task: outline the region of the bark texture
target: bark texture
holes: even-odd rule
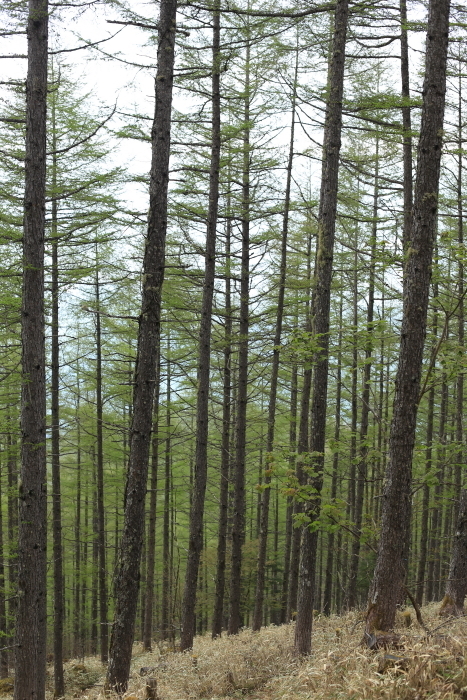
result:
[[[149,517],[147,547],[146,584],[146,592],[144,610],[143,644],[144,650],[151,651],[152,645],[153,612],[154,604],[154,590],[155,570],[156,548],[156,518],[158,474],[159,434],[159,410],[160,388],[160,360],[158,360],[157,367],[156,382],[154,404],[154,413],[152,437],[151,480]]]
[[[225,255],[226,259],[225,306],[224,351],[223,380],[223,404],[221,465],[219,499],[218,537],[214,609],[212,623],[212,639],[221,635],[223,623],[227,535],[228,521],[229,483],[230,459],[230,450],[231,398],[232,393],[231,380],[232,334],[230,260],[231,219],[227,218]],[[227,202],[227,211],[230,212],[230,202],[228,197]]]
[[[279,278],[279,287],[277,305],[269,397],[268,408],[267,449],[267,458],[271,460],[274,447],[275,421],[280,358],[280,345],[281,341],[285,291],[287,262],[287,245],[289,218],[291,184],[292,176],[296,99],[296,88],[298,69],[298,50],[296,56],[292,100],[292,118],[288,159],[281,243],[281,256]],[[257,632],[261,629],[263,613],[266,562],[269,521],[269,510],[271,475],[271,463],[265,471],[264,482],[265,488],[262,495],[256,587],[252,629]]]
[[[389,445],[389,453],[383,497],[381,534],[374,576],[370,590],[367,620],[367,633],[376,629],[386,631],[393,627],[397,605],[401,599],[406,572],[406,555],[410,521],[411,472],[426,326],[430,279],[438,208],[438,192],[446,84],[446,67],[450,0],[430,0],[422,115],[414,196],[413,216],[405,271],[403,313],[399,358]]]
[[[45,700],[46,636],[46,551],[47,507],[46,480],[46,408],[44,322],[44,247],[45,225],[46,146],[47,61],[48,39],[48,0],[30,0],[27,31],[28,45],[28,68],[26,88],[26,138],[23,261],[22,310],[22,365],[21,430],[22,435],[21,476],[19,495],[18,594],[18,607],[16,629],[16,678],[14,692],[15,700]]]
[[[115,580],[115,610],[111,638],[106,686],[120,692],[126,691],[129,675],[139,586],[149,454],[151,436],[154,389],[160,333],[160,318],[161,296],[165,265],[165,245],[167,225],[167,196],[169,173],[170,138],[174,56],[176,9],[176,0],[162,0],[160,9],[155,97],[155,112],[152,130],[152,156],[150,180],[150,200],[148,230],[143,265],[143,288],[142,307],[139,323],[138,343],[133,402],[133,419],[131,428],[129,461],[125,494],[125,513]]]
[[[467,591],[467,492],[464,488],[461,493],[458,511],[458,519],[451,557],[448,580],[445,595],[441,606],[440,615],[447,616],[449,615],[460,616],[464,614],[464,602]]]
[[[228,634],[238,634],[241,624],[241,585],[242,551],[245,534],[245,464],[246,442],[246,414],[248,395],[248,343],[249,321],[250,239],[250,64],[250,46],[247,42],[246,55],[245,91],[243,155],[242,194],[242,244],[241,261],[239,345],[238,362],[238,378],[234,491],[234,509],[232,521],[232,547],[229,610]]]
[[[192,647],[194,634],[196,595],[199,565],[203,542],[203,528],[204,506],[207,477],[208,426],[209,422],[209,389],[211,354],[211,326],[215,272],[216,237],[219,191],[220,152],[221,148],[220,61],[220,15],[216,6],[213,16],[213,36],[212,59],[213,64],[212,83],[212,124],[209,202],[205,258],[205,270],[199,339],[197,378],[197,388],[196,447],[194,481],[190,517],[190,528],[188,548],[188,554],[182,610],[180,650],[183,651]]]
[[[53,152],[52,163],[52,190],[54,197],[52,204],[52,282],[51,375],[51,441],[52,453],[51,457],[52,475],[52,509],[53,555],[54,602],[54,697],[62,697],[65,692],[63,664],[63,625],[64,611],[63,588],[62,526],[61,515],[60,444],[59,385],[59,279],[58,256],[58,210],[56,197],[57,161],[56,151],[57,147],[56,130],[56,93],[52,97],[52,148]]]
[[[338,171],[341,140],[342,110],[344,69],[348,14],[348,0],[338,0],[335,11],[334,32],[329,73],[329,90],[327,102],[323,149],[323,159],[319,214],[318,219],[318,240],[314,290],[312,298],[312,330],[319,348],[314,363],[310,439],[311,464],[307,476],[307,484],[310,489],[305,507],[305,515],[310,523],[303,528],[300,555],[300,564],[297,606],[297,619],[294,644],[296,652],[301,655],[310,654],[317,541],[318,532],[312,526],[319,515],[320,499],[323,477],[327,399],[330,300],[337,203]]]

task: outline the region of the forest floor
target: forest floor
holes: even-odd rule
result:
[[[434,700],[467,700],[467,666],[464,662],[467,645],[467,618],[447,620],[438,616],[439,604],[422,608],[423,623],[431,632],[428,636],[416,621],[414,612],[411,608],[412,625],[406,628],[403,614],[398,613],[397,632],[401,635],[398,648],[372,651],[362,645],[363,629],[363,615],[355,611],[340,617],[317,616],[314,621],[312,656],[297,660],[292,651],[294,625],[270,626],[257,633],[245,630],[235,637],[225,637],[212,641],[208,635],[196,638],[192,654],[169,651],[166,645],[155,646],[152,653],[143,653],[141,645],[135,644],[130,683],[123,700],[143,700],[146,696],[147,677],[157,678],[159,700],[303,700],[421,700],[427,698]],[[66,662],[67,697],[83,700],[103,700],[104,669],[96,657]],[[50,699],[52,697],[52,666],[49,670]]]

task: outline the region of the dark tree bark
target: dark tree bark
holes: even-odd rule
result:
[[[458,510],[458,515],[457,526],[452,550],[448,580],[444,597],[440,611],[440,615],[447,616],[449,615],[460,616],[464,614],[464,602],[467,591],[467,492],[464,488],[461,492]]]
[[[227,206],[228,217],[227,222],[225,254],[226,258],[225,305],[224,352],[223,381],[223,407],[222,430],[221,467],[219,497],[218,537],[216,575],[215,598],[212,626],[212,639],[222,635],[224,604],[225,574],[226,566],[226,552],[228,515],[230,456],[231,390],[232,323],[231,298],[230,258],[231,234],[230,203],[228,199]]]
[[[463,251],[464,243],[463,227],[464,223],[463,208],[463,150],[464,137],[462,88],[462,64],[459,59],[458,96],[458,116],[457,135],[458,157],[457,180],[457,205],[458,239],[459,249]],[[455,471],[455,479],[456,493],[460,493],[462,477],[462,470],[464,463],[464,430],[463,426],[464,404],[464,371],[461,370],[458,375],[456,388],[457,392],[456,397],[457,404],[456,417],[456,439],[458,446]],[[458,312],[458,343],[460,352],[464,352],[465,333],[464,304],[464,265],[462,254],[458,259],[458,266],[457,277],[459,301]],[[454,516],[457,517],[457,511]]]
[[[145,500],[153,410],[154,386],[160,335],[160,319],[161,295],[165,265],[165,244],[167,225],[167,196],[169,169],[170,137],[176,13],[176,0],[162,0],[158,28],[158,41],[155,110],[152,132],[152,158],[150,178],[150,199],[148,228],[143,265],[143,293],[141,314],[139,320],[138,345],[133,400],[133,416],[130,438],[130,452],[125,494],[125,511],[115,581],[115,612],[112,630],[106,686],[120,692],[125,692],[128,683],[138,595],[142,543],[144,527]]]
[[[108,632],[107,619],[108,613],[107,598],[106,545],[105,518],[104,491],[104,480],[103,429],[103,400],[102,377],[102,343],[101,326],[99,265],[96,242],[96,265],[95,292],[96,312],[95,316],[96,330],[96,452],[97,510],[97,527],[98,557],[99,606],[100,654],[102,664],[108,663]]]
[[[282,585],[281,612],[280,622],[284,625],[290,618],[287,617],[287,606],[291,566],[291,558],[293,534],[293,519],[294,503],[292,495],[287,497],[285,545],[284,552],[284,564]],[[289,463],[291,472],[295,472],[295,457],[297,428],[297,406],[298,384],[298,371],[297,362],[294,360],[292,368],[290,395],[290,414],[289,437],[289,447],[290,453]]]
[[[4,678],[8,677],[9,662],[8,657],[8,651],[6,647],[7,635],[6,603],[5,598],[6,583],[5,576],[5,558],[3,532],[3,510],[0,498],[0,636],[0,642],[1,646],[0,655],[0,678]],[[0,493],[2,489],[1,481],[3,469],[0,463]]]
[[[311,409],[310,447],[311,461],[307,482],[315,492],[305,504],[305,515],[309,520],[309,525],[304,526],[302,534],[297,611],[294,646],[297,653],[302,655],[310,653],[312,624],[313,598],[316,561],[317,533],[311,526],[319,515],[320,499],[323,476],[327,398],[330,299],[337,202],[338,171],[341,136],[343,87],[348,10],[348,0],[338,0],[335,11],[334,32],[329,74],[329,83],[323,146],[323,159],[318,230],[317,256],[312,304],[312,330],[319,348],[315,358],[313,377],[313,393]]]
[[[241,263],[240,304],[238,379],[234,491],[234,510],[232,524],[232,546],[230,588],[228,634],[238,634],[241,623],[241,586],[242,550],[245,534],[245,465],[246,443],[246,421],[248,378],[248,343],[249,321],[249,292],[250,220],[250,46],[247,41],[246,57],[244,121],[243,146],[242,203],[242,240]]]
[[[303,374],[303,381],[301,390],[300,409],[300,416],[298,436],[296,467],[296,480],[299,489],[305,484],[304,455],[308,450],[308,431],[309,411],[312,377],[311,360],[309,356]],[[292,534],[289,587],[287,605],[287,621],[291,620],[297,608],[298,578],[301,535],[301,528],[295,527]],[[307,246],[307,288],[311,289],[311,235],[309,234]],[[306,304],[306,331],[311,333],[310,300],[308,296]],[[293,510],[293,521],[302,510],[302,503],[300,499],[295,499]]]
[[[425,576],[427,560],[428,542],[429,507],[430,497],[430,487],[426,482],[423,487],[422,506],[422,516],[420,530],[420,549],[418,561],[417,586],[416,600],[420,606],[423,601],[423,595],[425,587]],[[432,467],[433,437],[434,411],[435,388],[432,386],[429,391],[428,402],[427,424],[425,458],[425,474],[428,475]],[[428,600],[431,600],[431,591],[427,588],[429,595]],[[432,582],[432,576],[428,578]]]
[[[8,557],[9,561],[8,574],[8,588],[9,592],[8,611],[8,630],[9,632],[8,643],[13,645],[15,630],[15,622],[17,614],[17,561],[18,521],[18,488],[16,428],[12,423],[11,415],[9,413],[8,418],[8,433],[7,437],[8,455],[7,467],[8,479]]]
[[[155,386],[154,413],[152,436],[151,479],[147,555],[146,578],[146,590],[144,610],[143,646],[146,651],[151,651],[152,641],[154,597],[155,561],[156,537],[156,519],[157,497],[158,471],[159,435],[159,410],[160,388],[160,360],[158,360]]]
[[[53,551],[54,619],[54,696],[58,698],[63,696],[65,692],[63,664],[63,625],[64,615],[62,537],[60,461],[59,370],[60,366],[59,353],[59,281],[58,258],[58,211],[56,195],[57,181],[57,165],[56,108],[56,92],[59,86],[56,86],[52,99],[51,119],[52,141],[52,191],[53,195],[51,215],[52,255],[52,268],[51,291],[52,302],[51,353],[51,443],[52,453],[51,457],[52,475],[52,517]]]
[[[442,536],[443,504],[443,493],[445,486],[446,425],[448,406],[448,389],[446,373],[443,373],[441,389],[441,398],[439,412],[438,440],[437,453],[437,481],[434,491],[434,501],[432,513],[431,530],[429,548],[431,558],[430,563],[429,576],[431,580],[431,600],[439,600],[440,593],[441,558]]]
[[[334,502],[337,496],[337,489],[339,458],[339,446],[341,422],[341,405],[342,383],[342,330],[343,308],[343,301],[341,296],[339,311],[339,327],[337,357],[336,386],[336,399],[335,420],[334,439],[335,443],[333,459],[333,464],[331,488],[331,503]],[[328,546],[325,577],[325,582],[323,606],[323,613],[328,616],[331,614],[332,602],[334,553],[335,533],[331,532],[328,538]]]
[[[92,579],[91,602],[91,617],[90,646],[91,654],[96,656],[98,641],[98,609],[99,587],[99,559],[98,532],[97,498],[96,483],[95,452],[93,448],[92,453],[92,460],[93,464],[92,469],[92,495],[93,499],[92,504],[92,526],[93,530],[92,547]]]
[[[162,640],[169,639],[172,629],[171,606],[171,578],[172,566],[170,522],[171,508],[171,414],[170,410],[171,392],[170,335],[170,331],[167,338],[167,369],[166,384],[167,388],[166,397],[166,429],[164,469],[164,500],[163,523],[162,564],[163,569],[162,574],[162,595],[161,626]]]
[[[217,0],[213,13],[212,78],[212,120],[209,201],[205,257],[205,269],[199,338],[197,384],[196,446],[194,484],[190,516],[190,528],[184,592],[182,611],[180,649],[183,651],[192,647],[194,634],[194,621],[198,572],[203,540],[203,528],[204,506],[207,477],[207,463],[209,408],[209,391],[211,356],[211,324],[215,276],[217,220],[218,212],[221,132],[220,77],[221,66],[220,41],[220,21],[219,4]]]
[[[394,623],[396,607],[401,600],[406,571],[403,559],[406,551],[410,520],[411,470],[425,336],[432,260],[438,208],[438,192],[446,82],[446,66],[450,4],[449,0],[431,0],[429,10],[425,74],[421,128],[419,141],[412,224],[405,272],[403,314],[399,359],[389,445],[389,455],[383,499],[381,534],[375,571],[370,591],[367,621],[367,631],[391,629]]]
[[[410,234],[413,200],[413,175],[412,152],[412,133],[410,99],[409,65],[408,46],[407,13],[407,5],[406,0],[400,0],[401,44],[401,66],[402,94],[403,102],[402,111],[403,133],[403,169],[404,218],[403,231],[403,247],[404,253],[407,253],[410,242]]]
[[[19,495],[18,606],[16,629],[16,657],[14,699],[19,700],[45,700],[46,636],[46,545],[47,523],[46,466],[46,402],[44,324],[44,249],[45,225],[46,145],[47,56],[48,44],[48,0],[29,0],[29,9],[27,30],[28,44],[28,67],[26,87],[26,129],[22,309],[21,315],[22,369],[21,430],[22,434],[21,483]]]
[[[84,657],[83,637],[84,621],[85,616],[81,606],[82,598],[82,562],[82,554],[81,531],[82,470],[81,459],[81,430],[79,410],[80,396],[79,375],[77,378],[77,392],[76,425],[77,433],[76,456],[76,505],[75,528],[75,578],[73,628],[74,640],[74,656],[80,658]]]
[[[268,418],[266,452],[268,460],[272,454],[274,447],[275,420],[280,357],[280,347],[282,332],[287,263],[287,243],[289,219],[290,199],[294,146],[296,95],[296,87],[298,71],[298,49],[296,55],[292,97],[292,118],[288,159],[281,241],[281,254],[279,278],[279,287],[276,311],[276,317],[268,409]],[[269,510],[271,475],[271,469],[265,469],[264,488],[262,497],[256,584],[255,603],[252,627],[253,631],[261,630],[263,611],[265,579],[265,573],[269,520]]]
[[[357,485],[355,497],[354,523],[355,537],[352,545],[349,578],[348,606],[353,609],[357,604],[357,582],[360,554],[364,500],[364,494],[368,469],[368,456],[369,450],[368,435],[370,408],[370,398],[374,327],[375,268],[376,262],[378,201],[379,193],[379,137],[377,134],[375,153],[375,181],[373,199],[373,216],[372,235],[370,245],[370,261],[369,282],[367,302],[367,319],[365,349],[365,358],[359,443],[359,455],[357,467]]]

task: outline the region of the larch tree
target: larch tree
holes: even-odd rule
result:
[[[48,0],[30,0],[27,26],[28,48],[28,64],[26,88],[26,130],[22,298],[21,321],[22,358],[21,432],[22,436],[20,488],[19,492],[18,603],[16,630],[16,680],[14,690],[15,700],[45,700],[46,642],[47,621],[46,602],[47,491],[46,486],[46,393],[44,295],[44,252],[45,230],[47,79],[48,55]]]
[[[420,388],[432,262],[438,210],[438,195],[446,84],[446,71],[450,4],[449,0],[431,0],[429,5],[422,115],[417,155],[417,166],[410,240],[405,269],[402,327],[394,403],[389,442],[389,452],[383,498],[381,529],[377,560],[369,595],[369,604],[366,623],[366,632],[371,635],[375,630],[387,631],[393,627],[397,606],[403,597],[403,588],[407,574],[405,556],[407,552],[411,511],[411,486],[412,462]]]
[[[323,481],[328,378],[330,311],[331,286],[337,205],[338,176],[342,121],[342,108],[348,12],[348,0],[338,0],[335,10],[333,36],[329,69],[327,102],[323,144],[323,157],[320,202],[318,217],[318,240],[311,313],[312,321],[312,330],[317,346],[314,362],[313,381],[313,394],[311,403],[310,452],[310,465],[307,469],[307,486],[310,492],[304,506],[305,524],[302,531],[296,625],[294,644],[296,652],[301,655],[309,654],[311,649],[311,639],[315,570],[318,532],[313,526],[319,515],[320,497]]]
[[[154,388],[160,339],[161,294],[165,267],[165,246],[167,226],[167,198],[169,174],[170,141],[177,0],[162,0],[158,28],[157,69],[155,81],[155,110],[151,135],[152,151],[148,226],[143,265],[143,284],[141,313],[139,319],[138,344],[133,397],[133,415],[130,438],[130,448],[125,495],[125,509],[115,581],[115,609],[111,637],[106,687],[122,692],[126,691],[129,675],[137,606],[145,511],[145,501],[153,411]]]
[[[209,387],[211,352],[212,313],[215,277],[216,249],[221,139],[220,73],[221,69],[220,38],[220,16],[218,4],[213,8],[212,81],[212,96],[211,157],[209,179],[209,198],[205,258],[205,268],[199,337],[197,381],[196,450],[195,454],[194,479],[190,517],[190,528],[187,563],[182,611],[182,628],[180,646],[182,651],[192,648],[194,633],[196,594],[200,557],[203,544],[203,517],[208,465]]]

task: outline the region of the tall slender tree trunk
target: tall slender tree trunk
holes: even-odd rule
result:
[[[403,135],[403,184],[404,206],[403,241],[403,250],[407,254],[410,242],[410,234],[413,203],[413,175],[412,152],[412,133],[410,99],[409,63],[408,46],[407,11],[407,4],[406,0],[400,0],[401,46],[401,75],[403,104],[402,109]]]
[[[115,608],[110,647],[110,654],[106,686],[120,692],[125,692],[128,683],[137,604],[144,523],[145,501],[153,409],[154,386],[160,335],[161,296],[165,265],[165,244],[167,225],[167,197],[169,170],[170,140],[176,13],[176,0],[161,0],[158,28],[158,41],[155,110],[152,132],[152,156],[150,180],[150,198],[148,228],[143,265],[143,291],[141,313],[139,320],[138,342],[133,399],[133,419],[131,428],[129,461],[125,493],[125,511],[115,581]]]
[[[363,383],[361,417],[359,441],[359,457],[357,467],[357,486],[355,498],[354,527],[356,535],[353,541],[350,566],[348,604],[351,609],[357,605],[357,581],[360,555],[365,486],[367,478],[369,445],[368,440],[368,435],[370,408],[370,398],[374,327],[375,270],[377,245],[377,227],[379,184],[379,135],[376,139],[375,166],[375,179],[373,199],[373,221],[372,228],[369,281],[367,304],[367,319],[365,349],[365,359]]]
[[[18,603],[16,630],[16,657],[14,699],[21,700],[28,698],[45,700],[46,636],[46,552],[47,518],[46,469],[46,404],[44,296],[45,187],[46,183],[46,123],[48,36],[48,0],[29,0],[27,32],[28,44],[28,63],[26,87],[26,128],[23,263],[21,326],[22,349],[22,384],[21,417],[22,446],[21,461],[21,484],[19,496]]]
[[[84,648],[82,644],[82,637],[84,625],[84,611],[81,604],[82,588],[82,564],[84,564],[84,560],[82,556],[81,526],[82,479],[81,446],[80,401],[80,385],[79,374],[76,378],[77,390],[77,405],[75,418],[77,434],[76,455],[76,505],[75,528],[75,584],[74,607],[73,623],[74,645],[74,656],[82,658],[84,655]]]
[[[298,435],[296,467],[296,477],[298,488],[302,487],[305,482],[304,459],[303,455],[308,451],[308,432],[309,410],[312,378],[311,359],[309,356],[304,368],[300,402],[300,417]],[[292,535],[289,588],[287,606],[287,620],[291,620],[296,612],[297,606],[299,562],[301,535],[301,528],[295,527]],[[307,246],[307,275],[308,289],[311,289],[311,235],[309,235]],[[305,327],[307,332],[311,332],[310,303],[309,296],[306,301],[306,318]],[[293,521],[302,510],[302,503],[300,499],[295,499],[293,510]]]
[[[335,445],[334,450],[331,489],[331,503],[334,503],[337,496],[337,489],[339,458],[339,448],[341,417],[342,372],[342,334],[343,300],[341,295],[339,310],[339,327],[337,357],[336,396],[335,422],[334,437]],[[325,582],[323,606],[323,613],[328,616],[331,614],[332,600],[334,553],[335,533],[331,531],[328,537],[328,546],[325,577]],[[334,586],[338,585],[337,581]]]
[[[280,622],[283,624],[289,621],[291,617],[287,617],[287,605],[290,580],[292,544],[293,536],[293,520],[294,502],[292,496],[288,496],[287,500],[284,560],[281,605],[281,613]],[[291,472],[295,472],[295,457],[297,429],[297,408],[298,386],[298,369],[297,362],[293,361],[290,390],[290,413],[289,436],[289,448],[290,452],[289,463]]]
[[[217,554],[215,598],[212,625],[212,639],[222,635],[224,604],[225,574],[226,566],[226,552],[228,516],[230,454],[231,392],[231,386],[232,326],[230,260],[231,232],[230,203],[228,199],[227,207],[226,246],[225,250],[226,262],[225,297],[224,359],[223,374],[223,407],[222,430],[221,465],[219,500],[218,537]]]
[[[463,146],[465,142],[462,105],[462,64],[459,60],[458,97],[458,128],[457,132],[458,150],[457,189],[457,208],[458,240],[459,248],[462,252],[464,246],[463,227],[464,223],[463,208]],[[462,480],[462,470],[464,463],[464,423],[463,419],[464,411],[464,372],[462,368],[457,376],[456,397],[457,406],[456,411],[456,441],[458,446],[455,471],[455,479],[456,495],[460,493]],[[463,256],[459,254],[457,276],[459,300],[458,313],[458,342],[460,353],[464,353],[465,331],[464,306],[464,267]],[[457,508],[453,517],[457,518]]]
[[[163,524],[162,564],[163,568],[162,577],[162,598],[161,623],[162,639],[169,639],[172,627],[171,608],[171,579],[172,565],[170,527],[171,503],[171,413],[170,409],[171,395],[171,374],[170,351],[170,332],[169,330],[167,340],[166,411],[166,429],[164,469],[164,501]]]
[[[282,332],[287,264],[287,243],[289,219],[290,199],[294,146],[296,95],[296,87],[298,72],[298,48],[296,54],[292,99],[292,118],[288,159],[281,241],[281,254],[274,340],[268,409],[267,444],[266,443],[267,459],[271,459],[274,447],[275,422],[280,356],[280,347]],[[262,500],[256,582],[255,603],[252,627],[253,631],[261,630],[264,599],[265,573],[269,520],[269,510],[271,475],[271,464],[269,464],[264,477],[264,489],[262,493]]]
[[[300,555],[299,585],[294,646],[297,654],[310,654],[314,585],[316,561],[317,531],[310,527],[319,515],[321,490],[323,478],[327,398],[330,301],[337,202],[338,170],[341,139],[342,109],[345,54],[348,16],[348,0],[338,0],[335,8],[334,32],[329,75],[329,82],[323,145],[323,160],[318,228],[318,243],[312,306],[312,330],[319,348],[315,358],[313,377],[313,393],[311,409],[310,447],[311,459],[311,469],[307,482],[314,490],[314,495],[305,504],[305,515],[310,523],[303,528]]]
[[[423,603],[423,595],[425,588],[428,593],[428,600],[431,600],[431,589],[429,587],[433,575],[429,576],[428,587],[425,584],[425,576],[427,560],[428,542],[429,507],[430,497],[430,488],[426,481],[423,488],[422,505],[422,516],[420,530],[420,546],[418,570],[417,575],[417,591],[416,598],[419,605]],[[426,433],[425,466],[425,473],[428,477],[432,467],[433,437],[434,412],[435,389],[433,385],[430,389],[428,397],[428,407]]]
[[[93,448],[92,453],[92,493],[93,498],[92,507],[92,526],[93,530],[92,547],[92,579],[91,602],[91,618],[90,641],[90,650],[92,655],[96,655],[98,650],[98,610],[99,588],[99,554],[98,531],[98,521],[97,498],[96,479],[95,452]]]
[[[246,422],[248,375],[249,292],[250,232],[250,45],[247,40],[246,49],[246,62],[244,92],[243,170],[242,179],[242,240],[241,263],[239,345],[236,430],[235,475],[234,509],[231,534],[232,542],[228,634],[238,634],[241,623],[241,586],[242,550],[245,534],[245,469],[246,447]]]
[[[105,516],[104,493],[103,416],[102,360],[102,344],[100,302],[100,286],[97,249],[96,242],[96,268],[95,289],[96,311],[95,317],[96,329],[96,463],[97,497],[97,534],[99,563],[98,567],[99,597],[99,634],[101,663],[107,663],[108,657],[107,593],[106,550]]]
[[[464,488],[461,492],[458,510],[458,517],[456,530],[451,557],[448,579],[444,598],[441,606],[440,615],[448,616],[449,615],[460,616],[464,614],[464,602],[467,591],[467,492]]]
[[[446,82],[446,69],[450,0],[431,0],[429,7],[425,78],[423,92],[423,103],[409,250],[405,269],[403,315],[399,359],[389,445],[389,455],[383,499],[381,534],[374,576],[370,590],[366,632],[391,629],[394,623],[396,608],[401,599],[406,572],[404,562],[410,525],[411,471],[425,336],[429,291],[438,206],[438,193]]]
[[[57,163],[56,102],[60,79],[55,83],[52,95],[51,123],[52,137],[52,200],[51,223],[52,245],[52,268],[51,291],[52,302],[51,353],[51,443],[52,453],[51,457],[52,473],[52,517],[53,551],[54,611],[54,696],[58,698],[63,696],[65,692],[63,664],[63,633],[64,615],[62,538],[61,502],[60,456],[60,421],[59,408],[60,404],[59,385],[59,370],[60,366],[59,351],[59,284],[58,251]]]
[[[8,661],[8,649],[6,648],[7,632],[6,606],[5,595],[6,586],[5,571],[5,556],[4,547],[3,524],[3,509],[1,499],[0,500],[0,633],[1,637],[0,640],[2,647],[0,650],[0,678],[4,678],[8,677],[9,662]],[[0,463],[0,492],[2,492],[2,486],[1,481],[3,473],[3,465]]]
[[[17,551],[18,540],[18,493],[17,454],[16,431],[12,424],[11,414],[8,414],[8,433],[7,437],[8,455],[7,467],[8,485],[8,557],[9,561],[8,574],[8,589],[9,593],[8,616],[8,627],[9,635],[8,640],[9,644],[13,644],[15,632],[15,622],[17,615],[17,585],[18,581],[17,576],[18,572],[17,561],[18,549]]]
[[[182,613],[180,649],[183,651],[192,647],[194,634],[194,621],[198,572],[203,540],[203,528],[204,506],[208,467],[207,460],[209,412],[209,387],[211,356],[211,325],[215,275],[217,225],[218,211],[221,134],[220,75],[221,68],[219,0],[216,0],[213,15],[212,80],[212,121],[209,201],[205,258],[205,270],[199,339],[197,385],[196,450],[194,484],[190,518],[190,528]]]
[[[430,543],[430,551],[433,558],[432,580],[433,584],[432,589],[432,600],[438,600],[440,595],[441,562],[442,544],[443,497],[445,486],[446,430],[447,413],[448,409],[448,392],[447,377],[444,372],[441,388],[441,399],[439,411],[438,445],[437,450],[437,481],[434,492],[434,505],[432,513],[432,523]]]
[[[156,536],[156,522],[158,471],[159,439],[159,413],[160,391],[160,358],[158,358],[155,386],[154,409],[154,415],[152,435],[151,480],[147,553],[146,580],[146,592],[144,608],[143,646],[146,651],[151,651],[152,641],[154,596],[155,564]]]

